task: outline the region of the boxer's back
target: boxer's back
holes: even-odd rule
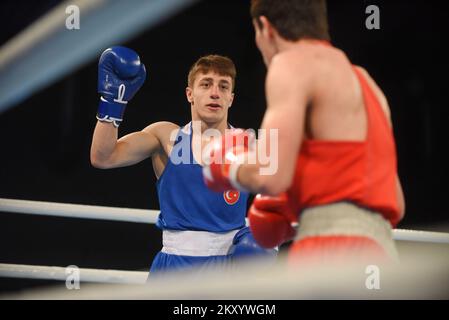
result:
[[[289,58],[296,73],[303,72],[297,76],[308,81],[298,81],[304,91],[308,105],[305,111],[304,134],[297,160],[294,178],[289,190],[290,195],[300,209],[342,201],[350,201],[380,213],[394,225],[400,220],[402,211],[396,193],[396,158],[395,145],[385,97],[375,83],[363,69],[353,66],[344,54],[326,43],[307,40],[299,42],[296,48],[288,51],[282,58]]]
[[[289,53],[291,59],[296,55],[298,60],[306,61],[302,65],[308,67],[313,74],[312,81],[312,97],[307,109],[304,139],[336,141],[361,141],[366,138],[367,128],[366,112],[361,87],[353,66],[344,53],[340,50],[325,44],[303,43],[293,52]],[[384,99],[379,96],[378,100],[382,103]],[[377,97],[377,87],[373,89]]]

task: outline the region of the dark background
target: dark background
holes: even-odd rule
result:
[[[444,1],[358,1],[330,0],[328,4],[329,20],[333,44],[345,51],[353,62],[366,68],[384,91],[390,103],[398,153],[398,166],[406,200],[406,215],[399,228],[429,229],[449,231],[442,227],[449,221],[447,205],[449,173],[446,141],[449,116],[447,94],[449,64],[445,50],[448,39],[449,4]],[[159,209],[151,163],[148,159],[132,167],[102,171],[90,166],[89,151],[98,100],[96,91],[97,61],[91,62],[12,109],[0,115],[1,154],[0,159],[0,197],[7,198],[151,209]],[[254,43],[254,35],[249,14],[249,2],[241,0],[205,0],[125,43],[120,43],[136,50],[147,67],[149,79],[129,105],[119,132],[120,136],[139,130],[153,122],[164,120],[184,124],[190,120],[190,109],[184,94],[189,67],[201,55],[215,53],[227,55],[235,61],[238,71],[235,102],[230,111],[230,122],[237,127],[258,128],[265,109],[264,90],[265,65]],[[161,246],[161,232],[153,225],[0,213],[0,263],[16,263],[114,269],[147,270],[154,256]],[[56,0],[27,1],[23,0],[3,0],[0,5],[0,44],[5,42],[60,1]],[[379,5],[381,15],[381,30],[365,29],[365,8],[371,4]],[[48,282],[0,279],[0,289],[11,289]]]

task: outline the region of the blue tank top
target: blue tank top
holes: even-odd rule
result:
[[[233,191],[219,193],[209,190],[203,181],[202,166],[195,161],[192,150],[192,130],[190,122],[184,129],[180,129],[178,133],[166,167],[157,182],[157,188],[160,206],[160,213],[158,218],[157,225],[160,229],[205,231],[214,232],[226,232],[244,227],[247,207],[248,193]]]

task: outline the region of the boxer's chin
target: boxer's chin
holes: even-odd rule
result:
[[[222,120],[224,115],[224,110],[220,108],[221,109],[217,109],[209,110],[209,108],[206,108],[200,115],[203,121],[210,123],[218,122]]]

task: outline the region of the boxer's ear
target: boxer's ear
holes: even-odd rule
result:
[[[269,38],[273,38],[274,34],[275,34],[275,30],[273,26],[269,20],[264,16],[260,16],[259,19],[259,23],[260,31],[264,36]]]
[[[188,102],[192,104],[192,105],[194,104],[193,93],[192,89],[190,87],[186,87],[186,95]]]

